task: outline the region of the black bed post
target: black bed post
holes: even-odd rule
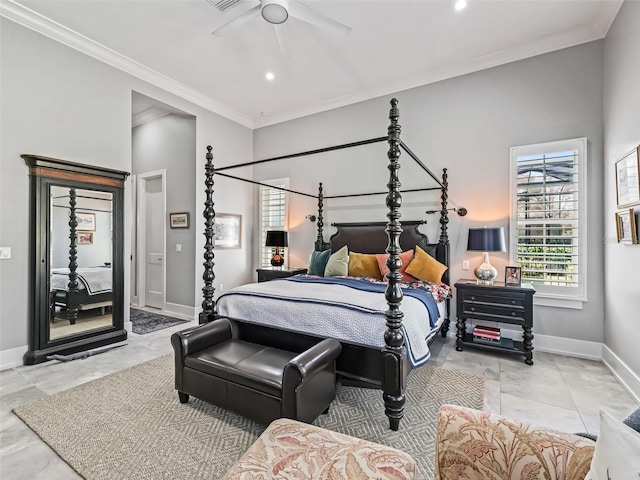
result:
[[[446,259],[446,265],[448,266],[450,262],[449,242],[448,233],[448,225],[449,221],[448,214],[448,178],[447,169],[444,167],[442,176],[441,199],[440,221],[441,229],[439,240],[439,248],[444,248],[445,250],[442,257]],[[448,269],[445,275],[445,283],[449,284],[448,273]]]
[[[441,230],[438,248],[443,250],[439,256],[445,259],[445,264],[450,267],[450,247],[448,235],[448,225],[449,221],[448,214],[448,178],[447,169],[444,167],[442,176],[440,220]],[[449,329],[450,321],[450,298],[446,298],[446,312],[444,321],[440,330],[442,338],[446,338]],[[448,284],[450,283],[450,277],[449,270],[448,268],[443,277],[443,281]]]
[[[206,195],[205,206],[203,213],[205,220],[205,237],[204,270],[203,278],[205,285],[202,290],[204,298],[202,304],[202,311],[199,317],[199,324],[206,323],[210,314],[214,313],[215,309],[213,280],[215,279],[214,269],[214,243],[213,245],[215,217],[214,203],[212,199],[214,182],[213,178],[214,172],[212,149],[212,146],[207,146],[206,162],[205,169],[205,183],[206,187],[205,191]]]
[[[389,146],[388,155],[389,163],[388,167],[389,171],[388,193],[386,200],[388,221],[386,231],[388,235],[388,244],[386,252],[390,254],[386,264],[389,269],[387,276],[388,284],[384,294],[389,308],[385,311],[386,324],[387,328],[384,337],[386,346],[382,350],[382,387],[385,406],[385,413],[389,419],[391,430],[398,430],[400,421],[403,417],[405,400],[405,386],[404,363],[406,359],[403,334],[401,330],[403,317],[400,307],[403,295],[400,285],[401,276],[399,272],[401,265],[399,255],[401,251],[399,240],[402,230],[399,209],[402,203],[402,198],[399,191],[401,186],[398,176],[400,149],[400,136],[401,128],[398,123],[399,111],[397,107],[398,101],[394,97],[391,101],[391,108],[389,114],[390,124],[388,128],[388,140]]]
[[[317,238],[315,244],[315,251],[323,251],[326,249],[326,245],[324,241],[323,230],[324,223],[323,220],[323,186],[322,182],[319,183],[318,198],[318,209],[317,232]]]
[[[67,291],[67,317],[71,325],[75,324],[78,316],[79,306],[77,303],[78,284],[77,280],[78,276],[77,271],[77,227],[78,225],[76,213],[76,188],[69,188],[69,195],[70,215],[68,224],[69,226],[69,237],[70,241],[69,248],[69,279]]]

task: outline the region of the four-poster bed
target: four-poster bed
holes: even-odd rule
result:
[[[397,430],[404,411],[406,379],[411,369],[407,349],[413,354],[414,346],[407,344],[408,326],[403,324],[405,313],[400,308],[406,293],[401,287],[401,253],[419,247],[448,268],[449,263],[448,214],[448,182],[446,168],[441,179],[436,177],[400,139],[398,102],[393,98],[389,114],[388,136],[215,169],[213,163],[212,146],[207,147],[205,174],[206,196],[205,211],[204,297],[200,322],[205,323],[225,315],[219,311],[213,298],[214,262],[213,228],[215,219],[213,197],[214,174],[258,185],[265,185],[259,182],[237,177],[222,171],[287,158],[292,158],[386,141],[388,145],[388,191],[347,195],[324,196],[322,182],[317,195],[276,187],[281,190],[318,199],[317,237],[315,243],[315,251],[324,251],[330,249],[334,252],[346,245],[349,251],[365,254],[380,254],[386,251],[387,283],[383,286],[385,309],[378,312],[385,317],[381,345],[373,345],[341,338],[342,352],[337,360],[336,370],[342,377],[382,389],[386,415],[389,419],[391,429]],[[328,244],[324,238],[323,210],[325,201],[331,199],[386,194],[387,223],[361,223],[335,224],[338,230]],[[295,324],[274,326],[260,324],[255,316],[251,318],[227,316],[233,319],[236,333],[256,343],[265,342],[277,348],[301,351],[316,343],[323,334],[302,330]],[[400,209],[404,192],[440,191],[440,235],[437,243],[429,243],[428,237],[418,230],[418,226],[427,222],[400,222]],[[438,186],[402,191],[398,173],[401,150],[405,151]],[[444,337],[449,327],[449,298],[441,302],[439,314],[427,321],[431,323],[429,331],[419,334],[428,342],[439,329]],[[289,279],[266,283],[286,283],[285,289],[293,289]],[[449,279],[447,270],[441,280],[448,284]],[[342,314],[336,314],[334,320],[340,323]],[[275,285],[258,284],[269,290]],[[419,364],[416,359],[412,358],[410,363]],[[423,321],[429,318],[425,313]]]

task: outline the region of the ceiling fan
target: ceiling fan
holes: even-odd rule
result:
[[[291,47],[286,22],[290,16],[336,34],[345,36],[350,33],[351,28],[335,20],[331,19],[292,0],[259,0],[259,4],[230,21],[212,32],[215,36],[222,36],[237,29],[261,15],[264,20],[273,25],[281,54],[285,57],[291,56]],[[227,0],[207,0],[221,9],[221,4],[225,4],[224,8],[239,3]]]

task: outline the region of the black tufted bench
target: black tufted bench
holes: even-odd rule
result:
[[[181,403],[186,403],[191,395],[265,424],[279,418],[288,418],[310,423],[328,409],[336,394],[335,379],[335,361],[341,350],[341,344],[335,339],[326,339],[300,353],[296,353],[251,342],[233,336],[232,320],[221,318],[212,322],[173,334],[171,339],[175,355],[175,384]]]

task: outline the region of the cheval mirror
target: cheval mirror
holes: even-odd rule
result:
[[[26,365],[44,362],[58,355],[68,355],[125,340],[128,332],[124,329],[124,265],[123,250],[124,242],[123,203],[124,183],[129,173],[51,158],[26,154],[21,156],[29,167],[30,181],[30,268],[29,349],[22,358]]]

